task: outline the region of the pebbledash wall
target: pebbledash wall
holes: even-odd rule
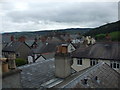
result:
[[[79,71],[80,71],[86,68],[90,67],[90,60],[88,59],[82,59],[82,65],[78,65],[77,62],[77,58],[73,58],[73,63],[71,67],[78,72]]]
[[[86,68],[90,67],[90,59],[82,59],[82,65],[78,65],[77,62],[77,58],[73,58],[73,63],[71,67],[78,72],[79,71],[80,71]],[[98,64],[100,62],[104,62],[107,63],[110,67],[111,61],[109,60],[98,60]],[[120,73],[120,69],[114,68],[113,69]],[[113,61],[114,61],[114,60],[113,59]]]

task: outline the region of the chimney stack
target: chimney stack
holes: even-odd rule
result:
[[[7,58],[0,58],[1,63],[2,62],[1,66],[2,64],[2,72],[9,72],[8,65]]]
[[[16,57],[14,53],[10,54],[8,56],[8,65],[9,69],[14,70],[12,69],[16,69],[16,65],[15,61]]]
[[[18,41],[23,42],[25,42],[26,37],[24,36],[20,36],[22,37],[19,37]]]
[[[14,36],[12,34],[11,39],[11,41],[14,41]]]
[[[36,41],[34,42],[37,42],[37,38],[33,39]]]
[[[65,78],[70,75],[71,75],[71,63],[70,54],[68,52],[67,48],[68,48],[67,44],[63,44],[60,46],[58,46],[57,51],[55,55],[55,76],[61,78]]]

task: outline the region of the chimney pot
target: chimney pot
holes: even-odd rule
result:
[[[57,51],[57,53],[66,54],[67,52],[67,48],[66,44],[62,44],[61,46],[58,46]]]

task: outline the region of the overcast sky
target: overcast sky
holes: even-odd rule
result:
[[[67,28],[81,28],[97,27],[104,24],[117,21],[118,19],[118,2],[78,2],[77,0],[73,0],[65,1],[66,0],[56,1],[44,0],[44,2],[40,0],[31,0],[25,0],[23,1],[19,0],[14,0],[14,2],[11,0],[7,0],[9,1],[1,1],[0,4],[0,20],[3,22],[0,22],[1,26],[0,32],[8,32],[31,31],[50,30],[60,29]]]

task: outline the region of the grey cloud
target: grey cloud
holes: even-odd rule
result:
[[[39,24],[39,21],[45,21],[54,22],[55,25],[55,22],[61,24],[67,23],[69,27],[72,23],[74,28],[74,25],[88,27],[95,27],[102,24],[115,21],[119,18],[117,17],[118,13],[118,9],[117,4],[116,2],[93,2],[81,3],[76,2],[72,3],[60,2],[53,2],[51,3],[28,3],[29,7],[29,9],[24,11],[19,11],[11,9],[13,8],[12,4],[10,5],[9,6],[10,9],[7,9],[7,7],[2,8],[6,10],[7,10],[6,15],[6,17],[9,17],[11,21],[11,22],[15,23],[22,23],[31,21],[37,24]],[[44,22],[44,26],[46,23],[47,22]],[[47,24],[49,24],[48,22]]]
[[[43,7],[38,4],[36,5],[31,5],[33,6],[29,9],[31,10],[23,11],[17,11],[9,12],[7,15],[11,17],[12,19],[16,21],[27,20],[36,20],[34,21],[39,20],[48,20],[62,22],[86,22],[86,21],[88,22],[92,20],[92,21],[94,20],[99,21],[103,21],[103,22],[107,20],[107,21],[111,21],[113,18],[113,20],[117,18],[118,17],[114,17],[117,15],[117,7],[115,7],[115,4],[117,3],[107,3],[103,2],[101,3],[78,3],[68,4],[64,3],[56,5],[58,4],[56,3],[52,4],[48,5],[50,4],[45,4],[45,6]],[[62,5],[63,4],[65,5]]]

